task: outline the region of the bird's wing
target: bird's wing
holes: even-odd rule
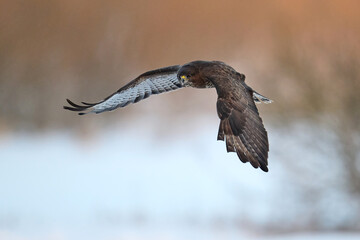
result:
[[[177,77],[177,72],[181,65],[172,66],[150,71],[143,74],[138,77],[114,93],[103,100],[97,103],[88,103],[82,102],[83,105],[79,105],[74,103],[67,98],[67,102],[72,106],[64,106],[64,109],[81,112],[79,114],[81,115],[92,112],[95,113],[100,113],[106,111],[111,111],[115,109],[120,107],[124,107],[131,103],[135,103],[139,101],[148,97],[153,94],[157,94],[174,90],[181,88],[182,86]]]
[[[242,162],[250,162],[252,166],[256,168],[260,167],[263,171],[268,172],[267,161],[269,148],[268,141],[268,136],[253,99],[253,91],[244,83],[235,80],[227,79],[222,85],[220,80],[214,84],[218,93],[217,108],[218,115],[221,120],[220,123],[218,135],[218,140],[222,140],[226,142],[226,147],[228,152],[236,152]]]

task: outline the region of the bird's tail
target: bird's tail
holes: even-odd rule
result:
[[[253,91],[253,98],[256,104],[257,103],[263,103],[268,104],[273,102],[272,100],[262,95],[255,91]]]

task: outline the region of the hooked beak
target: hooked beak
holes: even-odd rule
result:
[[[180,76],[180,81],[182,85],[186,85],[185,84],[188,80],[188,79],[185,75],[181,75],[183,76]]]

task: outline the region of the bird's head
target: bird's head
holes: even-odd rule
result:
[[[191,65],[184,65],[184,66],[180,68],[177,75],[178,79],[183,86],[190,86],[193,79],[197,73],[198,71],[196,67]]]

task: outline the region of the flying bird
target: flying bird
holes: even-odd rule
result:
[[[217,139],[226,142],[226,146],[227,152],[236,152],[240,160],[245,163],[248,162],[255,168],[259,168],[266,172],[268,171],[268,155],[269,147],[267,134],[255,103],[271,103],[271,100],[263,96],[255,91],[245,83],[245,75],[238,72],[228,65],[219,61],[195,61],[182,65],[176,65],[145,72],[124,86],[114,93],[98,103],[90,103],[82,102],[83,105],[78,105],[67,99],[70,106],[64,106],[64,109],[79,112],[79,116],[89,113],[101,113],[107,111],[111,111],[117,108],[124,107],[131,103],[136,103],[154,94],[158,94],[175,90],[186,87],[201,88],[215,88],[217,92],[218,96],[216,107],[220,123]]]

